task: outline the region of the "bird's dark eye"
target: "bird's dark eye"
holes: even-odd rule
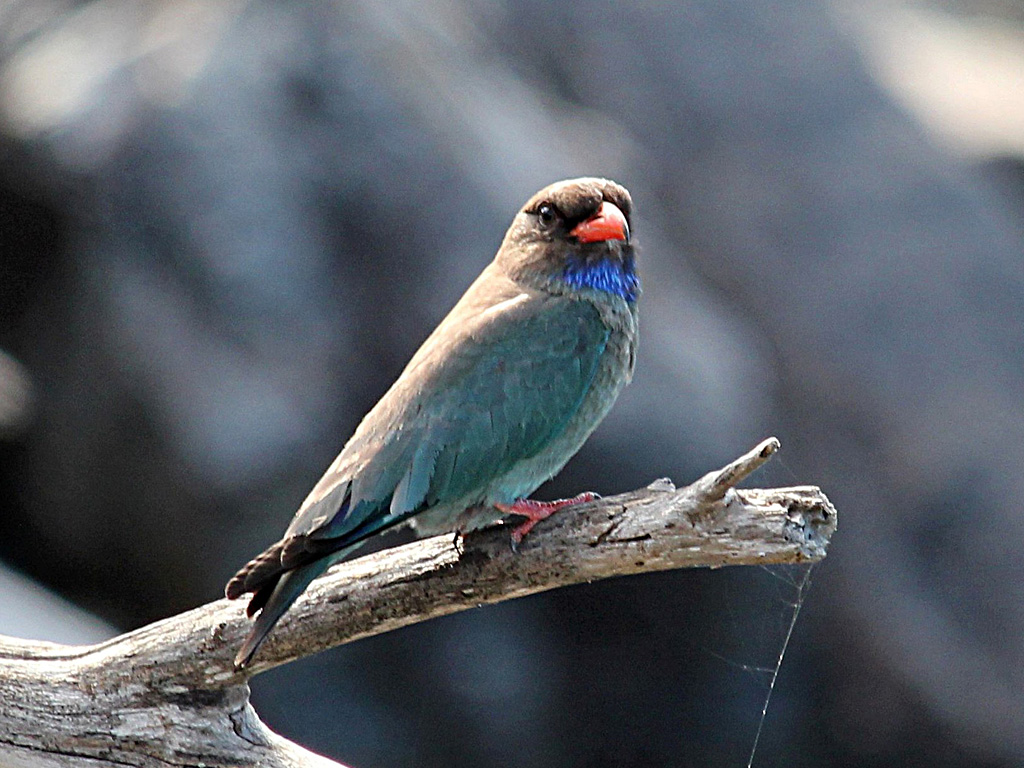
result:
[[[558,217],[558,213],[554,206],[549,203],[542,203],[537,210],[537,215],[540,222],[543,226],[548,227],[554,224]]]

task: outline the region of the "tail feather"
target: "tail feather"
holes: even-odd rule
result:
[[[280,580],[282,572],[279,572],[252,593],[252,596],[246,608],[246,616],[251,618],[257,614],[265,605],[273,593],[276,586]]]
[[[245,612],[250,616],[259,611],[251,630],[235,658],[235,667],[240,669],[248,665],[261,644],[280,618],[314,579],[360,546],[366,539],[382,530],[397,525],[418,512],[419,508],[398,515],[372,517],[339,538],[318,539],[305,535],[291,535],[273,545],[242,568],[227,584],[225,592],[227,598],[234,599],[250,592],[254,593]]]
[[[256,593],[253,598],[253,603],[262,602],[262,609],[255,621],[249,634],[235,657],[234,663],[236,668],[241,669],[250,663],[255,653],[279,619],[313,580],[327,569],[331,563],[331,559],[325,558],[304,565],[283,574],[275,584],[263,587],[269,592]],[[269,596],[263,598],[264,593]]]
[[[272,586],[285,569],[281,563],[281,554],[285,541],[279,541],[248,563],[234,575],[225,588],[225,596],[229,599],[235,599],[248,592],[254,592],[261,589],[266,585]]]

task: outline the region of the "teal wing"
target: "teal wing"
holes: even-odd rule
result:
[[[534,456],[565,430],[591,386],[610,333],[590,302],[552,297],[524,302],[489,320],[484,317],[461,333],[451,348],[439,349],[435,360],[428,358],[385,396],[385,401],[366,418],[380,421],[363,428],[346,449],[368,457],[354,477],[337,477],[328,507],[295,522],[289,532],[341,547],[399,522],[425,508],[470,497],[522,459]]]
[[[236,659],[237,667],[247,664],[274,624],[311,580],[365,539],[432,506],[463,500],[472,505],[493,481],[521,460],[534,456],[566,430],[592,385],[610,333],[594,307],[586,301],[551,297],[522,301],[499,314],[466,319],[466,325],[432,337],[404,374],[367,417],[330,470],[322,478],[288,528],[285,537],[241,569],[225,588],[228,598],[254,592],[246,612],[261,614]]]
[[[469,505],[479,502],[490,483],[522,460],[534,456],[567,428],[591,386],[610,333],[591,303],[557,296],[526,300],[490,317],[484,313],[427,342],[428,347],[371,411],[330,470],[321,479],[291,523],[283,539],[246,565],[227,585],[228,596],[258,592],[248,611],[260,609],[282,573],[328,556],[350,550],[355,544],[432,506],[463,500]]]

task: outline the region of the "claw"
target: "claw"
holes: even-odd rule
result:
[[[564,507],[587,502],[600,498],[598,494],[591,492],[585,492],[571,498],[545,502],[529,499],[519,499],[511,504],[495,503],[495,507],[504,514],[514,514],[527,518],[524,522],[515,527],[511,534],[511,547],[514,552],[522,540],[537,523],[545,519]]]

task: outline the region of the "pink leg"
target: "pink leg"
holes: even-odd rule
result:
[[[571,498],[545,502],[529,499],[520,499],[510,504],[497,503],[493,505],[502,513],[520,515],[528,519],[514,528],[511,535],[513,547],[517,546],[531,529],[538,523],[564,507],[576,504],[590,502],[600,497],[594,492],[585,492]]]

